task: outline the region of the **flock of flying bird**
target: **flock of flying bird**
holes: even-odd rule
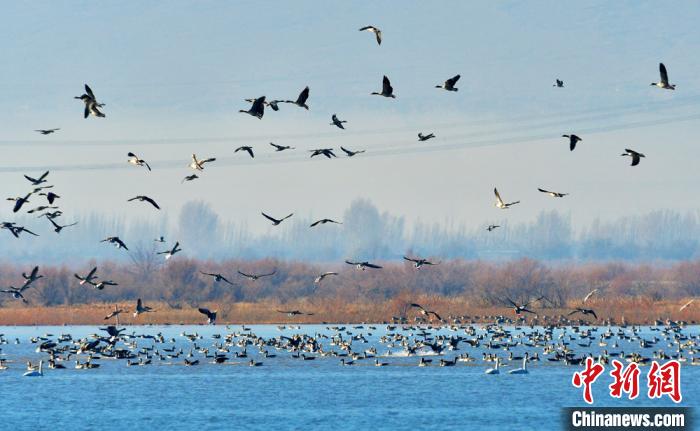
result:
[[[36,197],[43,197],[47,201],[26,211],[30,214],[38,213],[49,221],[57,234],[67,227],[73,227],[78,223],[60,224],[57,220],[64,214],[56,204],[60,196],[52,191],[53,185],[48,184],[48,171],[36,178],[25,175],[32,188],[28,193],[7,199],[14,202],[13,212],[18,213]],[[262,120],[266,107],[278,112],[282,103],[291,104],[309,111],[310,88],[306,86],[295,100],[269,100],[264,96],[244,100],[251,103],[250,109],[240,111]],[[86,83],[84,95],[74,97],[84,103],[84,118],[92,117],[105,118],[105,114],[101,111],[106,105],[99,102],[91,88]],[[24,292],[41,277],[36,266],[29,275],[23,274],[24,282],[20,288],[12,287],[0,291],[25,302]],[[80,283],[102,291],[105,287],[117,285],[115,281],[98,279],[96,267],[85,275],[75,274]],[[182,182],[198,179],[207,165],[216,161],[215,157],[199,158],[193,153],[188,167],[196,172],[183,178]],[[7,230],[18,239],[22,233],[39,236],[34,232],[13,222],[1,222],[0,228]],[[384,75],[381,90],[369,94],[392,99],[397,98],[389,78]],[[666,66],[659,64],[660,81],[650,84],[662,89],[675,90],[675,85],[669,83]],[[151,165],[133,152],[127,152],[127,163],[151,171]],[[458,92],[459,74],[434,87],[450,92]],[[545,297],[520,305],[506,297],[516,315],[533,312],[528,307]],[[127,201],[144,203],[158,211],[162,208],[151,196],[136,195]],[[382,269],[380,265],[367,261],[345,260],[347,264],[352,265],[363,271],[369,269]],[[497,188],[493,188],[498,209],[509,209],[521,201],[504,201]],[[310,157],[323,156],[329,159],[337,157],[333,148],[319,148],[310,150]],[[417,269],[438,264],[423,258],[404,256],[405,260],[411,262]],[[637,166],[645,155],[631,149],[626,149],[622,156],[631,157],[631,166]],[[276,217],[261,211],[262,216],[277,227],[295,214],[291,213],[283,217]],[[111,236],[100,241],[113,245],[118,249],[129,250],[124,241],[117,236]],[[276,271],[262,274],[253,274],[238,270],[238,274],[252,281],[275,275]],[[169,259],[182,250],[178,241],[173,246],[157,253]],[[359,30],[374,33],[378,46],[382,41],[382,31],[375,26],[365,26]],[[418,304],[410,304],[425,316],[443,321],[436,312],[427,310]],[[563,134],[568,141],[570,151],[574,151],[581,138],[575,134]],[[202,275],[212,277],[215,282],[232,283],[222,274],[201,271]],[[155,310],[145,306],[139,298],[135,307],[134,316]],[[333,113],[329,124],[344,130],[346,122]],[[596,313],[591,309],[577,307],[570,314],[580,313],[584,316],[589,315],[597,319]],[[311,228],[321,225],[343,223],[329,218],[324,218],[311,223]],[[246,153],[252,158],[256,157],[252,146],[239,146],[234,152]],[[216,320],[216,311],[200,308],[200,312],[212,323]],[[569,194],[538,188],[539,192],[561,199]],[[315,278],[314,283],[320,283],[327,277],[338,275],[338,272],[324,272]],[[292,151],[293,147],[270,143],[275,152]],[[435,138],[435,134],[418,132],[418,141],[427,141]],[[365,150],[352,150],[341,147],[346,156],[352,157],[365,152]],[[43,135],[56,133],[60,128],[35,130]],[[277,310],[291,316],[306,314],[297,310]],[[557,78],[554,87],[564,88],[564,81]],[[121,310],[115,309],[108,318],[117,317]],[[492,224],[487,227],[489,233],[500,226]],[[156,241],[164,244],[165,239],[161,236]]]

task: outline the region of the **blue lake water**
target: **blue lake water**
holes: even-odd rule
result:
[[[8,343],[1,346],[0,358],[4,358],[10,369],[0,372],[1,430],[63,429],[70,430],[190,430],[250,429],[313,430],[531,430],[560,429],[560,407],[583,406],[582,390],[571,385],[572,374],[582,367],[548,362],[540,347],[515,346],[510,349],[515,356],[539,351],[541,361],[528,363],[528,375],[508,375],[507,370],[520,367],[522,361],[514,361],[498,375],[485,375],[484,370],[494,365],[481,361],[482,352],[495,353],[504,358],[509,354],[502,349],[489,349],[483,344],[475,348],[461,342],[459,351],[447,351],[441,356],[425,356],[437,362],[466,352],[479,360],[459,363],[452,367],[418,367],[419,356],[402,357],[399,345],[389,349],[395,353],[386,357],[387,345],[379,342],[379,337],[386,334],[386,326],[377,325],[377,330],[355,329],[350,325],[342,325],[353,334],[364,333],[368,343],[353,341],[353,351],[360,352],[373,346],[387,366],[375,367],[373,358],[355,361],[355,366],[340,366],[338,357],[319,357],[310,361],[294,358],[286,350],[267,348],[276,358],[263,358],[256,347],[248,346],[249,358],[241,359],[232,356],[240,347],[231,347],[230,364],[214,364],[202,354],[194,353],[202,364],[191,367],[182,366],[184,357],[162,361],[156,360],[149,366],[126,366],[126,360],[99,359],[99,369],[79,370],[74,368],[74,357],[63,363],[68,369],[56,370],[44,369],[44,377],[23,378],[27,360],[34,362],[48,358],[28,338],[48,334],[72,334],[74,339],[100,332],[96,327],[0,327],[0,332]],[[182,347],[186,354],[193,344],[182,333],[196,333],[203,337],[195,342],[202,347],[212,347],[212,335],[241,331],[241,326],[128,326],[125,334],[162,334],[168,341],[157,347]],[[595,406],[674,406],[669,399],[651,400],[646,398],[646,367],[642,367],[639,398],[632,401],[611,399],[607,387],[611,382],[609,364],[604,374],[594,385]],[[576,351],[597,353],[604,348],[612,351],[639,352],[649,358],[654,350],[675,351],[664,339],[651,348],[641,349],[638,342],[621,338],[617,348],[598,346],[596,339],[588,348],[579,347],[574,340],[569,345]],[[689,365],[691,355],[682,368],[683,406],[700,406],[700,367]],[[302,333],[331,335],[337,333],[324,325],[304,325],[299,329],[280,330],[273,325],[250,325],[252,332],[266,338]],[[661,338],[662,334],[643,327],[639,334],[643,339]],[[469,336],[460,331],[441,329],[432,334]],[[683,335],[698,337],[700,327],[683,329]],[[154,345],[153,340],[137,339],[138,347]],[[264,363],[258,367],[246,366],[251,357]],[[531,328],[510,329],[514,336]],[[323,339],[324,350],[332,350],[328,339]],[[409,335],[418,331],[403,331],[399,329],[393,332]],[[598,328],[598,336],[608,328]],[[556,329],[552,343],[558,342]]]

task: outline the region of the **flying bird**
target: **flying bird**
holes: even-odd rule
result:
[[[367,31],[375,34],[376,40],[379,46],[380,44],[381,46],[382,38],[382,33],[380,29],[373,26],[366,26],[361,28],[360,27],[359,31]]]
[[[210,311],[209,309],[205,308],[198,308],[198,311],[206,316],[207,316],[207,324],[215,324],[215,323],[217,316],[217,311]]]
[[[256,281],[261,278],[271,276],[275,274],[276,274],[276,270],[271,272],[272,273],[255,274],[251,274],[245,273],[239,270],[236,272],[242,276],[251,280],[252,281]]]
[[[509,203],[505,203],[502,199],[497,189],[498,188],[494,188],[494,193],[496,197],[496,201],[495,206],[500,209],[507,209],[511,206],[518,204],[520,201],[511,202]]]
[[[656,83],[651,83],[650,86],[656,86],[663,89],[671,90],[675,90],[676,84],[669,84],[668,75],[665,65],[663,63],[659,63],[660,81]]]
[[[145,160],[141,159],[132,152],[130,152],[127,154],[129,158],[127,162],[136,166],[144,166],[149,170],[147,171],[152,171],[150,166]]]
[[[104,104],[98,103],[94,94],[90,88],[86,83],[84,86],[86,93],[82,94],[84,95],[74,97],[75,99],[79,99],[84,102],[85,106],[84,113],[84,119],[91,115],[98,117],[105,117],[105,115],[97,109],[104,106]]]
[[[333,113],[332,117],[332,121],[330,124],[330,125],[334,125],[341,129],[345,129],[343,125],[343,123],[347,123],[347,121],[338,119],[337,115]]]
[[[42,129],[34,130],[37,132],[42,134],[43,135],[48,135],[54,133],[59,130],[61,129],[59,128],[55,128],[53,129]]]
[[[506,298],[509,303],[513,306],[513,309],[516,315],[522,314],[520,313],[522,312],[527,312],[532,314],[536,314],[535,313],[527,308],[531,303],[536,302],[544,298],[542,297],[539,298],[529,302],[522,305],[517,304],[509,298]]]
[[[238,110],[242,113],[246,113],[259,119],[263,119],[262,118],[264,114],[265,101],[266,97],[262,96],[254,100],[250,109],[246,111],[247,110]]]
[[[44,196],[46,197],[49,204],[53,204],[55,200],[60,198],[62,197],[52,192],[47,192],[49,193],[39,193],[40,196]]]
[[[339,274],[336,272],[325,272],[321,274],[314,279],[314,283],[318,284],[322,282],[325,278],[331,276],[335,276]]]
[[[15,299],[21,300],[24,304],[28,302],[24,297],[22,293],[22,292],[30,287],[30,284],[26,284],[20,288],[18,288],[11,286],[8,289],[0,290],[0,293],[6,293],[11,295]]]
[[[204,164],[207,163],[212,162],[216,160],[216,158],[209,158],[201,160],[197,159],[196,155],[192,153],[192,160],[190,164],[189,163],[189,167],[193,169],[193,170],[202,171],[204,170]]]
[[[446,80],[443,85],[438,85],[434,86],[437,88],[441,88],[448,91],[457,91],[459,90],[455,86],[457,82],[460,78],[460,74]]]
[[[628,156],[632,158],[632,161],[631,166],[635,166],[639,164],[642,157],[646,156],[643,154],[630,149],[625,149],[625,153],[621,154],[621,156]]]
[[[183,250],[179,248],[179,242],[176,242],[172,249],[161,252],[157,252],[157,254],[161,254],[165,255],[165,259],[167,260],[169,259],[177,253]]]
[[[538,188],[538,191],[549,195],[549,196],[561,198],[568,195],[568,193],[562,193],[550,191],[545,190],[541,188]]]
[[[410,306],[414,308],[418,308],[421,314],[428,317],[432,314],[437,320],[441,321],[443,320],[439,314],[433,311],[431,311],[427,310],[419,304],[415,303],[411,303]]]
[[[582,301],[582,303],[586,303],[598,290],[599,289],[595,288],[587,294],[585,296]]]
[[[7,198],[7,200],[14,201],[15,203],[13,208],[13,212],[16,213],[21,209],[23,205],[30,202],[29,199],[31,197],[32,193],[28,193],[26,196],[22,197],[11,198]]]
[[[276,226],[280,224],[285,220],[293,216],[295,214],[293,213],[292,213],[280,219],[277,219],[272,217],[268,215],[263,212],[260,213],[266,218],[271,221],[274,226]]]
[[[24,175],[24,176],[32,185],[37,186],[43,183],[47,183],[46,178],[48,176],[49,172],[49,171],[44,172],[39,178],[34,178],[27,176],[29,175]]]
[[[683,310],[691,305],[695,300],[695,298],[693,298],[682,306],[680,307],[679,311],[683,311]]]
[[[201,274],[213,277],[217,283],[222,281],[230,285],[234,285],[228,279],[221,274],[217,273],[208,273],[200,271]]]
[[[491,231],[495,230],[495,229],[500,227],[500,225],[497,225],[491,224],[487,227],[487,231],[491,232]]]
[[[422,258],[410,258],[404,255],[403,259],[407,261],[412,262],[414,267],[419,270],[423,265],[437,265],[440,263],[434,263]]]
[[[127,200],[128,202],[132,201],[137,200],[141,202],[147,202],[151,204],[154,207],[159,210],[161,209],[155,201],[151,198],[147,196],[143,195],[139,195],[134,197]]]
[[[138,298],[134,313],[134,317],[138,317],[140,314],[149,312],[153,312],[156,310],[154,310],[150,307],[143,305],[141,298]]]
[[[364,271],[369,268],[374,269],[380,269],[383,267],[369,262],[368,261],[356,262],[348,260],[345,260],[346,265],[347,264],[356,266],[356,268],[361,270]]]
[[[116,236],[112,236],[104,239],[99,242],[107,242],[114,245],[117,249],[123,248],[128,251],[129,250],[125,243],[118,237]]]
[[[334,153],[332,148],[325,148],[323,149],[318,149],[310,150],[308,151],[312,153],[310,157],[311,158],[312,158],[318,155],[323,155],[329,159],[333,157],[337,157]]]
[[[187,181],[187,182],[192,181],[199,178],[199,176],[195,174],[190,175],[186,176],[185,176],[181,182],[181,184]]]
[[[64,225],[60,225],[54,221],[52,217],[47,217],[50,222],[54,227],[54,231],[59,234],[64,228],[74,226],[78,224],[78,222],[74,222],[70,224]]]
[[[371,95],[378,95],[383,96],[389,98],[395,98],[395,95],[393,93],[393,88],[391,85],[390,81],[386,75],[383,75],[382,89],[381,93],[377,92],[372,92]]]
[[[289,317],[293,317],[297,315],[308,315],[310,316],[315,314],[311,313],[305,313],[298,310],[275,310],[279,313],[287,314]]]
[[[566,134],[561,136],[569,138],[569,141],[570,151],[573,151],[575,148],[577,143],[582,140],[581,138],[574,134],[568,135]]]
[[[44,276],[39,274],[38,275],[39,270],[39,266],[35,266],[29,274],[25,274],[23,271],[22,276],[25,280],[25,285],[31,284],[32,283],[38,280]]]
[[[326,218],[315,221],[310,226],[310,227],[314,227],[320,224],[332,223],[337,224],[342,224],[342,222],[340,222],[330,219]]]
[[[272,143],[271,141],[269,144],[274,147],[276,152],[280,152],[286,150],[295,149],[294,147],[288,146],[284,146]]]
[[[349,157],[352,157],[358,154],[364,153],[366,151],[364,150],[353,151],[340,146],[341,150]]]
[[[300,93],[295,101],[289,100],[284,101],[284,103],[291,103],[308,110],[309,108],[306,103],[307,100],[309,96],[309,92],[310,90],[308,86],[306,86]]]
[[[251,146],[241,146],[237,148],[236,148],[234,152],[245,151],[249,154],[251,158],[254,158],[254,154],[253,150]]]
[[[80,280],[80,285],[84,285],[86,283],[92,284],[94,280],[95,280],[99,277],[96,276],[97,267],[93,267],[90,271],[86,276],[82,276],[78,274],[74,274],[74,277]]]
[[[593,309],[589,309],[577,307],[567,315],[570,316],[576,313],[581,313],[584,315],[588,315],[588,314],[592,315],[597,320],[597,316]]]
[[[89,284],[93,286],[96,290],[102,290],[107,286],[115,286],[119,284],[115,282],[110,280],[103,280],[96,283],[94,283],[90,282]]]
[[[422,142],[422,141],[426,141],[435,137],[434,133],[430,133],[427,135],[423,135],[423,134],[419,132],[418,135],[418,140]]]
[[[554,85],[553,83],[553,86],[558,88],[562,88],[564,87],[564,83],[563,80],[557,79],[556,80]]]

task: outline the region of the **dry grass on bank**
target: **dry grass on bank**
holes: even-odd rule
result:
[[[303,323],[340,322],[345,323],[390,321],[393,316],[405,315],[411,320],[418,315],[415,309],[408,308],[408,301],[396,299],[380,302],[364,302],[346,303],[339,300],[302,300],[281,305],[273,302],[206,303],[200,305],[218,311],[218,324]],[[157,311],[133,317],[134,303],[99,303],[86,305],[45,307],[18,305],[0,308],[0,325],[90,325],[110,323],[103,318],[112,311],[115,305],[124,310],[120,317],[120,324],[196,324],[204,322],[205,318],[194,308],[172,308],[164,303],[147,303]],[[681,312],[678,307],[688,301],[656,301],[646,298],[628,298],[610,299],[591,300],[586,306],[594,309],[600,318],[594,323],[602,324],[609,319],[616,323],[641,324],[651,324],[658,319],[682,320],[691,323],[700,321],[700,304],[694,304]],[[502,315],[515,318],[512,309],[504,307],[485,307],[462,298],[420,297],[413,299],[425,307],[438,312],[443,316],[469,316],[480,322],[493,320],[484,316]],[[553,318],[567,314],[572,309],[543,308],[535,307],[538,317],[537,323],[543,323],[542,316]],[[294,309],[315,314],[289,317],[276,311]],[[528,323],[535,316],[527,315]],[[587,316],[584,321],[593,322]]]

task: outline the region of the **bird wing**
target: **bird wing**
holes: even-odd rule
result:
[[[570,316],[576,313],[580,312],[581,311],[577,309],[573,311],[568,314],[568,316]]]
[[[504,205],[504,203],[497,189],[498,188],[494,188],[494,193],[497,199],[498,203],[501,203],[499,204]]]
[[[280,220],[285,220],[293,216],[294,214],[295,213],[290,213],[290,214]]]
[[[668,84],[668,76],[666,68],[664,64],[660,62],[659,67],[661,79],[661,82],[665,84]]]
[[[453,77],[447,80],[446,79],[445,86],[448,86],[453,87],[457,82],[460,78],[460,75],[457,75]]]
[[[391,86],[389,78],[385,75],[383,77],[383,91],[381,91],[385,94],[391,94],[393,91],[393,87]]]
[[[594,294],[599,290],[597,289],[595,289],[590,292],[584,297],[582,302],[584,303]]]
[[[314,227],[321,223],[322,220],[320,220],[313,222],[310,226],[310,227]]]
[[[424,309],[420,304],[414,303],[410,303],[410,306],[413,307],[418,308],[422,310],[424,310]]]
[[[415,259],[410,258],[406,256],[403,256],[403,259],[407,261],[413,262],[417,262],[417,260]]]
[[[594,317],[596,319],[598,319],[596,313],[595,314],[594,310],[591,309],[590,312]]]
[[[364,264],[364,266],[377,269],[381,269],[383,267],[381,266],[367,262],[367,263]]]
[[[84,86],[86,92],[88,96],[94,100],[95,98],[95,97],[90,87],[86,84]]]
[[[309,96],[309,92],[310,90],[308,86],[306,86],[304,90],[300,93],[297,99],[296,103],[301,105],[305,104],[305,103]]]
[[[208,317],[212,316],[211,315],[211,311],[206,308],[198,308],[198,311]]]
[[[539,191],[543,193],[547,193],[548,194],[553,192],[551,192],[541,188],[538,188],[538,192]]]
[[[237,272],[241,275],[245,277],[252,278],[253,276],[254,275],[248,274],[247,274],[239,270]]]
[[[129,157],[138,158],[133,152],[128,152],[127,156]]]
[[[262,277],[271,276],[275,274],[276,274],[276,270],[274,271],[273,272],[259,275],[258,277]]]
[[[261,212],[262,215],[269,220],[275,223],[279,222],[281,220],[278,220],[268,215],[263,212]]]
[[[349,260],[345,260],[346,265],[347,264],[353,265],[357,265],[360,263],[356,262],[350,261]]]
[[[382,35],[380,30],[375,28],[375,34],[378,45],[381,45],[382,39]]]
[[[160,208],[156,202],[151,198],[146,196],[143,196],[144,200],[148,202],[154,206],[155,208],[160,210]]]

